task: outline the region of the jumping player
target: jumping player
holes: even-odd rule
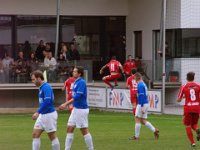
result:
[[[181,102],[183,97],[184,99],[185,97],[184,112],[184,116],[183,121],[187,135],[192,147],[195,147],[195,142],[193,137],[192,128],[195,132],[196,130],[197,138],[198,142],[200,138],[200,130],[198,126],[199,115],[200,111],[200,86],[196,83],[194,81],[195,72],[188,72],[187,75],[187,82],[185,85],[181,86],[178,96],[177,102]]]
[[[147,122],[147,113],[149,105],[148,102],[147,90],[147,86],[146,85],[142,79],[142,75],[139,73],[135,73],[134,75],[137,83],[138,99],[138,105],[137,103],[135,118],[136,116],[135,131],[135,136],[131,137],[130,140],[138,140],[139,138],[141,126],[141,123],[150,129],[154,134],[156,141],[159,137],[159,130],[154,127],[148,120]]]
[[[46,131],[50,140],[51,140],[52,144],[52,150],[60,150],[60,144],[58,139],[56,135],[57,125],[57,116],[58,118],[57,112],[54,107],[54,96],[53,91],[50,85],[44,81],[43,73],[40,71],[34,71],[31,75],[31,79],[34,84],[38,87],[39,87],[39,104],[40,106],[37,112],[36,112],[32,115],[32,119],[35,120],[36,120],[32,134],[33,141],[32,142],[32,150],[40,150],[40,137],[44,130],[45,131]]]
[[[120,77],[121,76],[120,71],[120,69],[123,74],[123,68],[120,62],[116,60],[116,56],[113,56],[109,63],[108,63],[101,68],[100,70],[100,74],[102,74],[104,69],[108,67],[109,69],[110,75],[104,76],[102,80],[108,85],[111,87],[111,91],[114,87],[109,81],[113,81],[114,79],[115,86],[118,86],[117,81]]]
[[[135,115],[135,113],[137,102],[137,82],[136,82],[134,74],[136,73],[136,69],[132,69],[131,72],[131,76],[127,79],[126,86],[128,88],[130,88],[130,98],[133,110],[133,114]]]
[[[65,150],[70,150],[74,137],[74,130],[75,128],[79,128],[83,136],[88,149],[89,150],[94,150],[93,142],[92,137],[89,131],[88,126],[88,121],[89,109],[87,101],[87,86],[85,80],[81,77],[83,77],[84,70],[82,67],[78,67],[78,66],[74,68],[73,73],[73,77],[76,79],[73,86],[72,91],[72,96],[71,100],[68,101],[59,106],[59,107],[62,111],[68,105],[72,103],[73,103],[73,107],[74,107],[68,121],[67,130],[67,134],[65,144]]]
[[[69,101],[72,97],[72,90],[73,84],[75,80],[74,76],[73,78],[72,76],[72,72],[70,72],[70,76],[65,82],[63,87],[62,88],[63,92],[66,88],[66,101]],[[69,104],[69,111],[72,112],[73,106],[72,104]]]

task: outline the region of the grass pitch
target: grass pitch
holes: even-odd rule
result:
[[[137,141],[131,141],[127,139],[134,135],[134,125],[135,121],[131,113],[121,113],[90,111],[89,120],[89,128],[92,135],[95,148],[95,150],[130,150],[134,149],[141,150],[186,150],[191,149],[190,144],[186,136],[181,116],[165,115],[149,115],[148,120],[156,127],[160,129],[160,137],[158,141],[154,140],[153,134],[149,129],[142,125],[140,139]],[[32,139],[31,136],[33,126],[35,121],[31,120],[31,114],[0,114],[0,150],[31,150]],[[58,130],[57,134],[59,138],[62,150],[64,146],[66,134],[66,124],[70,113],[59,112],[58,125]],[[74,139],[72,146],[72,150],[87,150],[84,140],[79,130],[76,128]],[[41,135],[41,150],[51,150],[51,143],[48,138],[45,132]],[[196,149],[200,149],[200,142],[196,142]]]

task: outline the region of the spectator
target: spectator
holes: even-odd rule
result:
[[[31,51],[31,46],[29,42],[30,41],[25,41],[24,45],[23,50],[22,50],[24,54],[24,58],[28,59],[30,55]]]
[[[132,69],[136,69],[136,66],[134,61],[132,55],[128,55],[128,59],[127,60],[124,64],[123,66],[124,72],[127,78],[128,77],[131,75],[131,71]]]
[[[13,58],[10,57],[8,52],[5,52],[5,55],[2,61],[3,68],[4,74],[4,79],[5,83],[8,83],[10,78],[10,74],[11,76],[10,72],[11,74],[10,70],[11,72],[11,68],[14,64],[14,62]]]
[[[44,41],[42,40],[40,40],[39,45],[36,50],[35,53],[35,57],[36,55],[37,60],[41,62],[44,61],[44,57],[43,52],[45,49]]]
[[[36,70],[37,70],[38,61],[36,57],[34,52],[31,52],[29,57],[28,64],[29,68],[30,66],[30,72],[32,72]]]
[[[72,60],[80,60],[80,56],[79,52],[75,47],[74,43],[71,43],[70,45],[70,49],[72,52]]]
[[[137,55],[134,60],[136,68],[138,69],[142,68],[142,64],[141,60]]]
[[[64,44],[61,50],[61,52],[65,58],[65,60],[71,61],[72,59],[72,51],[68,49],[67,45]]]

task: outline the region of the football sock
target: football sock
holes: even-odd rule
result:
[[[40,150],[40,138],[33,138],[32,143],[32,150]]]
[[[71,149],[72,141],[73,143],[74,134],[72,133],[67,133],[65,144],[65,150],[70,150]]]
[[[150,122],[146,121],[145,126],[149,128],[152,132],[155,132],[155,128]]]
[[[196,125],[192,125],[192,128],[195,132],[198,128],[198,124],[194,124]]]
[[[89,133],[85,135],[84,136],[85,142],[88,148],[88,150],[94,150],[93,144],[92,137],[90,133]]]
[[[138,138],[139,138],[141,125],[140,123],[136,123],[135,126],[135,137]]]
[[[193,138],[193,134],[191,128],[192,127],[186,127],[186,129],[185,127],[186,131],[189,141],[190,139],[191,144],[195,143]]]
[[[56,139],[52,140],[52,149],[55,150],[60,150],[60,144],[58,138],[54,138]]]
[[[105,83],[111,87],[112,87],[111,83],[107,80],[103,80]]]

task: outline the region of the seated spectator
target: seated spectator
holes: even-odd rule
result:
[[[132,69],[136,69],[136,66],[134,61],[132,57],[132,55],[128,55],[128,59],[126,61],[123,66],[124,72],[127,78],[128,77],[131,75],[131,71]]]
[[[79,52],[75,47],[74,43],[71,43],[70,45],[70,49],[72,52],[72,60],[80,60],[80,56]]]
[[[67,45],[64,44],[61,50],[61,52],[67,61],[71,61],[72,59],[72,51],[68,49]]]
[[[28,60],[28,65],[30,69],[30,72],[32,72],[38,69],[38,61],[36,57],[34,52],[31,52]]]
[[[35,52],[35,55],[38,61],[43,62],[44,61],[44,57],[43,52],[45,49],[44,41],[42,40],[40,40],[39,44]]]
[[[58,59],[57,58],[58,62],[65,62],[66,61],[64,55],[61,53],[60,52]]]
[[[23,82],[24,83],[25,81],[26,83],[29,76],[29,72],[27,62],[25,58],[24,57],[23,51],[19,51],[18,54],[17,60],[15,62],[14,73],[15,79],[16,77],[16,82],[21,82],[19,83]]]
[[[23,50],[22,50],[24,54],[24,58],[28,59],[31,52],[31,48],[32,49],[30,44],[28,40],[26,40],[23,47]]]

